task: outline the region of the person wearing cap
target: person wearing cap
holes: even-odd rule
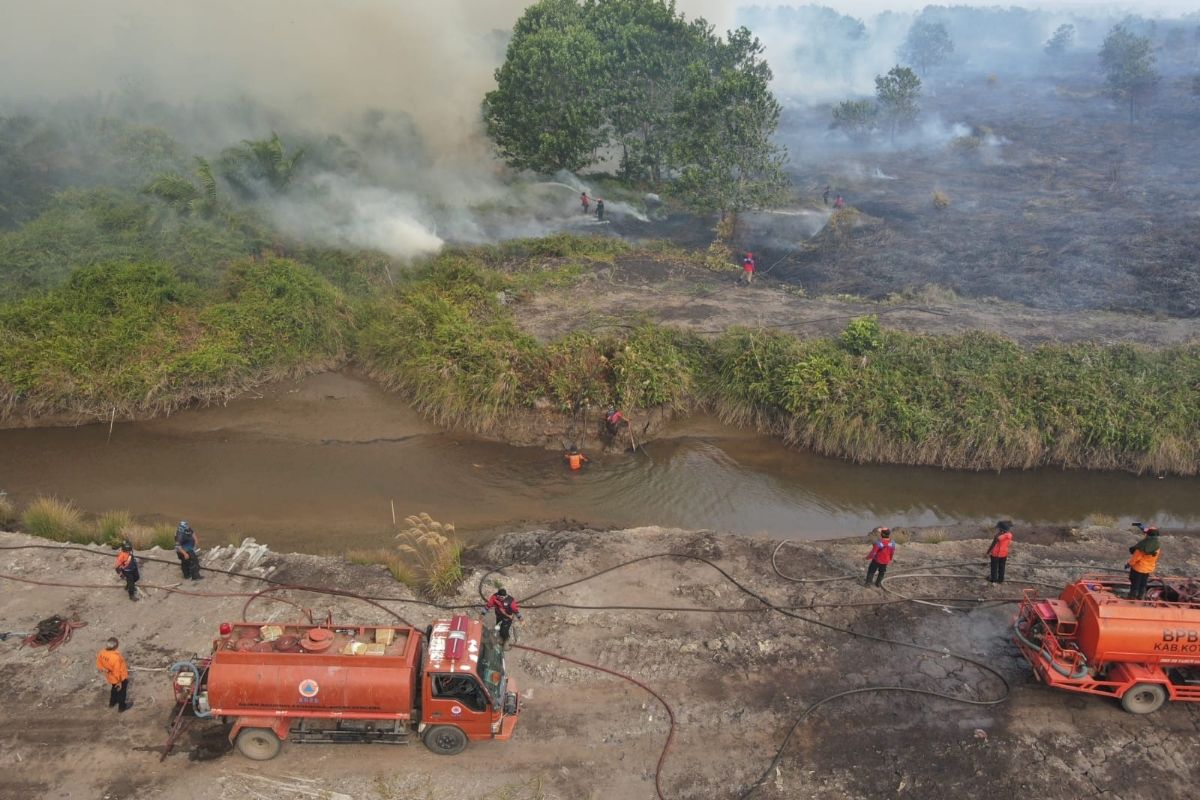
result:
[[[127,593],[131,601],[137,601],[138,597],[136,584],[140,579],[140,571],[137,559],[133,553],[133,547],[130,541],[124,540],[116,557],[115,568],[117,575],[125,580]]]
[[[133,706],[133,702],[126,699],[129,676],[128,668],[124,658],[118,650],[119,642],[115,637],[107,640],[105,648],[98,653],[96,659],[96,667],[103,675],[110,688],[109,707],[118,706],[118,712],[124,712]]]
[[[742,270],[743,268],[742,279],[747,285],[751,285],[755,271],[755,261],[752,252],[746,252],[742,260]]]
[[[875,577],[875,586],[880,587],[888,566],[894,558],[896,547],[895,543],[891,538],[890,528],[881,526],[871,532],[877,536],[866,559],[870,561],[864,582],[864,586],[870,585],[873,577]]]
[[[487,611],[495,609],[496,625],[502,643],[507,643],[510,636],[510,632],[514,619],[521,620],[523,618],[516,600],[509,594],[505,588],[501,587],[489,597],[481,615],[486,615]]]
[[[1013,537],[1012,530],[1012,522],[1008,520],[1002,520],[996,523],[996,534],[990,544],[987,553],[990,559],[990,574],[988,579],[989,583],[1004,583],[1006,561]]]
[[[1158,527],[1151,525],[1147,526],[1139,522],[1131,524],[1144,534],[1143,538],[1129,549],[1131,556],[1128,563],[1130,585],[1129,598],[1141,600],[1145,598],[1148,580],[1156,567],[1161,551]]]
[[[175,535],[175,550],[180,562],[183,579],[202,580],[198,555],[198,539],[195,533],[186,520],[180,522]]]

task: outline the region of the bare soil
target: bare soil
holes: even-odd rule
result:
[[[863,632],[945,648],[987,662],[1013,685],[1007,701],[983,708],[915,695],[868,693],[833,702],[804,723],[756,798],[953,798],[989,796],[1156,798],[1191,798],[1200,738],[1200,705],[1176,703],[1144,718],[1127,714],[1111,701],[1056,692],[1035,683],[1007,636],[1013,606],[992,601],[1016,598],[1030,580],[1058,586],[1087,569],[1121,568],[1131,536],[1101,528],[1019,531],[1007,585],[991,588],[983,579],[983,530],[958,531],[965,538],[920,543],[921,531],[901,531],[899,556],[883,591],[858,583],[866,547],[862,540],[795,543],[783,549],[778,563],[785,574],[806,579],[852,574],[853,580],[818,583],[785,582],[769,566],[774,540],[643,527],[626,531],[538,530],[507,534],[468,555],[469,576],[453,603],[472,604],[484,572],[503,564],[502,581],[519,599],[639,557],[667,552],[527,602],[520,642],[627,673],[656,689],[673,707],[678,727],[661,779],[669,798],[733,798],[764,770],[797,715],[817,699],[844,689],[893,684],[983,699],[999,696],[998,680],[959,660],[861,639],[768,612],[706,564],[677,556],[703,556],[778,605],[808,606],[800,613]],[[165,668],[174,660],[205,651],[219,621],[240,618],[246,594],[263,588],[258,580],[211,574],[186,595],[148,587],[143,601],[131,605],[111,574],[111,552],[47,549],[0,549],[0,575],[105,588],[68,588],[4,581],[0,613],[6,630],[22,631],[55,612],[89,623],[59,650],[20,649],[14,637],[0,645],[0,797],[190,798],[511,798],[652,798],[655,764],[669,730],[665,710],[641,689],[602,673],[519,649],[509,650],[508,664],[523,690],[524,713],[513,741],[475,744],[458,758],[435,757],[420,745],[286,745],[281,757],[259,764],[229,751],[219,724],[194,722],[166,762],[159,761],[172,704]],[[318,556],[270,554],[253,571],[285,580],[410,599],[382,570]],[[121,716],[106,707],[107,692],[94,667],[94,654],[114,634],[133,668],[133,710]],[[354,600],[287,591],[285,597],[336,619],[387,622],[386,612]],[[1177,573],[1200,573],[1200,559],[1183,535],[1166,532],[1162,567]],[[982,599],[967,612],[897,601],[901,596]],[[175,586],[179,574],[168,553],[166,563],[146,563],[145,585]],[[292,619],[296,609],[260,599],[248,614],[255,619]],[[415,624],[424,625],[432,610],[401,601],[387,604]],[[0,548],[47,543],[18,534],[0,534]],[[230,567],[231,548],[207,553],[206,566]],[[911,569],[970,577],[902,577]],[[594,610],[619,605],[653,606],[655,610]]]
[[[804,338],[835,335],[853,318],[871,314],[878,315],[882,326],[911,333],[948,335],[980,330],[1001,335],[1028,346],[1051,342],[1133,343],[1150,346],[1178,345],[1200,337],[1200,327],[1195,320],[1096,310],[1047,310],[995,299],[972,299],[928,286],[878,302],[859,297],[808,297],[795,286],[768,273],[748,287],[738,284],[739,271],[715,272],[679,260],[636,256],[619,259],[612,265],[599,265],[575,287],[544,290],[521,302],[514,311],[522,329],[546,342],[576,330],[617,332],[647,320],[705,334],[718,334],[733,326],[776,327]],[[760,266],[760,274],[770,268],[770,262]]]

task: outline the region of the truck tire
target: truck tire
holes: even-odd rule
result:
[[[243,756],[256,761],[265,761],[274,758],[281,750],[282,744],[275,732],[267,728],[247,727],[240,731],[236,739],[235,746]]]
[[[1139,683],[1128,689],[1121,699],[1123,708],[1130,713],[1139,714],[1147,714],[1156,711],[1163,705],[1167,698],[1167,693],[1161,685],[1153,683]]]
[[[462,730],[454,726],[443,725],[430,728],[424,735],[423,740],[428,749],[437,755],[456,755],[460,753],[466,748],[468,741]]]

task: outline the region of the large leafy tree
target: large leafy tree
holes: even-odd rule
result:
[[[919,103],[921,81],[911,68],[896,65],[885,75],[876,77],[876,98],[880,113],[887,124],[893,141],[897,131],[910,126],[915,120],[920,110]]]
[[[1107,35],[1099,53],[1100,60],[1106,75],[1106,85],[1109,93],[1115,97],[1129,102],[1130,123],[1136,119],[1138,107],[1154,89],[1160,79],[1155,67],[1155,59],[1150,39],[1134,33],[1123,23],[1114,26]]]
[[[945,26],[941,23],[917,20],[910,28],[905,41],[900,48],[899,53],[901,59],[916,66],[922,76],[926,75],[929,69],[943,63],[954,50],[954,45]]]
[[[771,71],[761,56],[763,47],[745,27],[730,33],[727,43],[714,40],[707,60],[691,65],[685,90],[680,93],[675,115],[676,140],[672,155],[680,171],[672,191],[699,211],[720,213],[723,222],[735,223],[738,212],[779,202],[788,186],[782,169],[787,153],[771,141],[782,109],[769,90]]]
[[[832,117],[831,128],[843,130],[852,140],[861,141],[869,137],[879,110],[877,105],[869,100],[846,100],[834,106],[831,111]]]
[[[482,115],[502,157],[512,166],[544,172],[581,168],[612,157],[620,158],[620,173],[626,181],[666,186],[701,211],[735,211],[766,200],[782,182],[779,166],[784,156],[770,141],[778,121],[779,107],[768,88],[771,72],[761,57],[762,47],[744,28],[720,38],[703,19],[688,21],[676,11],[674,0],[539,0],[517,21],[504,65],[496,72],[497,86],[484,100]]]
[[[1059,26],[1045,44],[1044,51],[1048,56],[1055,57],[1059,57],[1065,54],[1070,48],[1074,41],[1076,30],[1073,24],[1066,23]]]
[[[514,167],[544,172],[579,169],[593,160],[595,151],[605,139],[601,124],[600,88],[608,78],[608,70],[596,34],[588,27],[584,9],[574,0],[541,0],[527,9],[516,23],[503,65],[495,73],[497,88],[484,96],[483,114],[488,134],[497,146],[502,157]]]

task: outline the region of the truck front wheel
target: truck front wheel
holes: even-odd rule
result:
[[[1158,710],[1166,700],[1167,694],[1162,685],[1150,683],[1140,683],[1135,685],[1126,691],[1121,700],[1123,708],[1127,711],[1136,714],[1147,714]]]
[[[423,740],[427,747],[434,753],[441,755],[456,755],[462,752],[467,746],[467,738],[460,728],[452,726],[436,726],[429,729],[425,734]]]
[[[241,730],[236,739],[236,747],[242,755],[253,760],[262,761],[270,760],[279,754],[282,744],[277,735],[271,729],[247,727]]]

